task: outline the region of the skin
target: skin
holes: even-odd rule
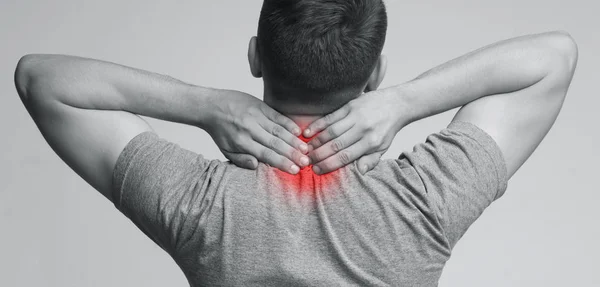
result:
[[[319,133],[309,144],[313,150],[310,157],[318,162],[314,167],[318,173],[326,173],[357,160],[360,171],[365,172],[373,168],[380,157],[389,147],[396,133],[407,125],[415,121],[456,108],[460,108],[452,121],[465,121],[473,124],[492,137],[502,152],[510,179],[535,150],[553,125],[561,109],[576,68],[578,59],[578,48],[573,38],[563,30],[522,36],[493,43],[438,66],[422,74],[415,79],[400,85],[372,92],[351,101],[336,111],[310,124],[303,132],[307,138]]]
[[[300,128],[290,119],[280,114],[260,100],[244,92],[207,88],[188,84],[169,77],[102,61],[62,55],[27,55],[20,60],[15,71],[15,83],[22,101],[49,145],[75,172],[111,201],[112,175],[118,157],[128,142],[140,133],[153,130],[140,115],[196,126],[208,132],[226,157],[241,167],[256,168],[258,160],[290,173],[297,173],[300,166],[306,165],[302,151],[307,151],[306,144],[295,135],[300,135]]]
[[[361,173],[373,168],[390,145],[397,132],[412,122],[459,107],[454,120],[467,121],[482,129],[494,139],[503,154],[510,178],[534,151],[556,120],[574,73],[578,56],[577,45],[566,32],[549,32],[518,37],[494,43],[436,67],[409,82],[376,91],[385,73],[385,58],[381,57],[365,87],[366,94],[359,95],[339,109],[327,115],[283,115],[268,105],[273,97],[268,93],[269,79],[265,78],[265,102],[243,92],[202,87],[185,83],[169,77],[107,62],[64,55],[27,55],[20,60],[15,71],[15,84],[21,100],[50,146],[80,176],[111,201],[112,175],[118,157],[128,142],[140,133],[153,130],[139,115],[196,126],[208,132],[227,158],[241,167],[256,168],[258,160],[293,174],[311,159],[315,173],[327,173],[357,160]],[[252,75],[261,77],[261,63],[254,38],[250,42],[249,59]],[[307,138],[316,135],[307,146],[297,137],[302,131]]]
[[[335,144],[341,141],[348,145],[355,144],[358,140],[356,133],[342,136],[336,141],[331,141],[339,134],[347,131],[355,124],[349,121],[344,121],[318,135],[309,142],[308,149],[311,151],[307,154],[313,167],[313,171],[318,174],[330,172],[345,166],[348,162],[340,158],[345,152],[336,155],[337,148]],[[325,122],[322,118],[328,114],[307,115],[286,113],[285,115],[294,121],[303,131],[305,137],[310,138],[314,136],[321,130],[316,130]],[[384,78],[387,67],[387,60],[385,56],[381,54],[369,78],[364,85],[362,90],[367,93],[377,90]],[[348,152],[365,155],[359,159],[359,163],[366,168],[360,172],[364,172],[375,166],[386,149],[372,151],[372,153],[366,154],[368,150],[363,142],[356,146],[352,146]],[[248,53],[248,59],[251,72],[254,77],[259,78],[263,77],[263,66],[260,54],[258,53],[257,38],[252,37],[249,44]],[[295,107],[291,107],[281,108],[277,102],[273,100],[274,96],[269,88],[270,79],[265,76],[264,81],[265,88],[264,91],[264,100],[266,104],[276,109],[290,110],[294,110]],[[305,129],[315,122],[317,126],[313,126],[313,132]],[[392,114],[397,114],[398,110],[394,110]],[[313,151],[314,148],[320,147],[325,145],[317,150]],[[373,114],[366,118],[374,118]],[[357,93],[356,98],[362,95]],[[291,105],[287,103],[282,103],[285,105]],[[304,110],[299,107],[298,110]]]

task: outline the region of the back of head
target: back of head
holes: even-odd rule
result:
[[[380,56],[385,40],[387,25],[387,14],[382,0],[264,0],[258,27],[258,50],[262,64],[262,74],[265,80],[265,89],[270,91],[273,101],[285,106],[295,107],[283,112],[301,114],[320,114],[329,112],[341,106],[361,94]]]

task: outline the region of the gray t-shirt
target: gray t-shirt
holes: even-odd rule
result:
[[[424,143],[417,144],[411,152],[403,152],[398,159],[383,160],[371,171],[362,176],[354,163],[334,172],[319,176],[306,167],[297,175],[289,175],[262,163],[256,170],[241,169],[229,162],[211,160],[158,137],[155,133],[145,132],[132,139],[120,156],[115,167],[113,195],[115,206],[128,217],[149,237],[171,255],[181,268],[192,286],[436,286],[453,247],[471,225],[494,200],[502,196],[507,187],[507,172],[504,159],[495,141],[485,132],[471,123],[456,121],[440,132],[429,135]]]

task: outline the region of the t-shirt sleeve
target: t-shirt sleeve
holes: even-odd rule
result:
[[[200,207],[191,207],[200,201],[206,190],[204,183],[208,177],[207,171],[211,163],[198,154],[182,148],[176,144],[160,138],[153,132],[148,131],[140,134],[133,138],[126,146],[118,158],[113,175],[113,190],[112,194],[114,205],[136,225],[143,232],[163,249],[171,254],[177,249],[177,245],[187,229],[186,218],[190,211]]]
[[[440,222],[451,249],[472,224],[492,202],[501,197],[507,188],[508,182],[506,164],[501,151],[499,147],[492,137],[483,130],[471,123],[463,121],[452,121],[448,127],[427,137],[426,141],[415,146],[412,152],[405,152],[399,157],[408,159],[422,181],[425,191]]]

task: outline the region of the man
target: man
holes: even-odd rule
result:
[[[387,24],[385,8],[380,0],[348,1],[264,1],[257,36],[251,39],[248,54],[251,73],[264,79],[264,102],[242,92],[193,86],[171,78],[102,61],[59,55],[31,55],[21,58],[15,73],[16,86],[23,102],[48,143],[73,170],[110,200],[144,232],[173,257],[193,286],[435,286],[455,244],[487,206],[504,194],[508,181],[540,143],[557,118],[575,70],[578,55],[576,44],[566,32],[552,32],[523,36],[494,43],[439,66],[406,83],[376,91],[386,71],[385,57],[381,56]],[[197,126],[207,131],[231,163],[207,159],[161,138],[137,114]],[[412,122],[461,106],[449,126],[393,160],[379,160],[399,130]]]

